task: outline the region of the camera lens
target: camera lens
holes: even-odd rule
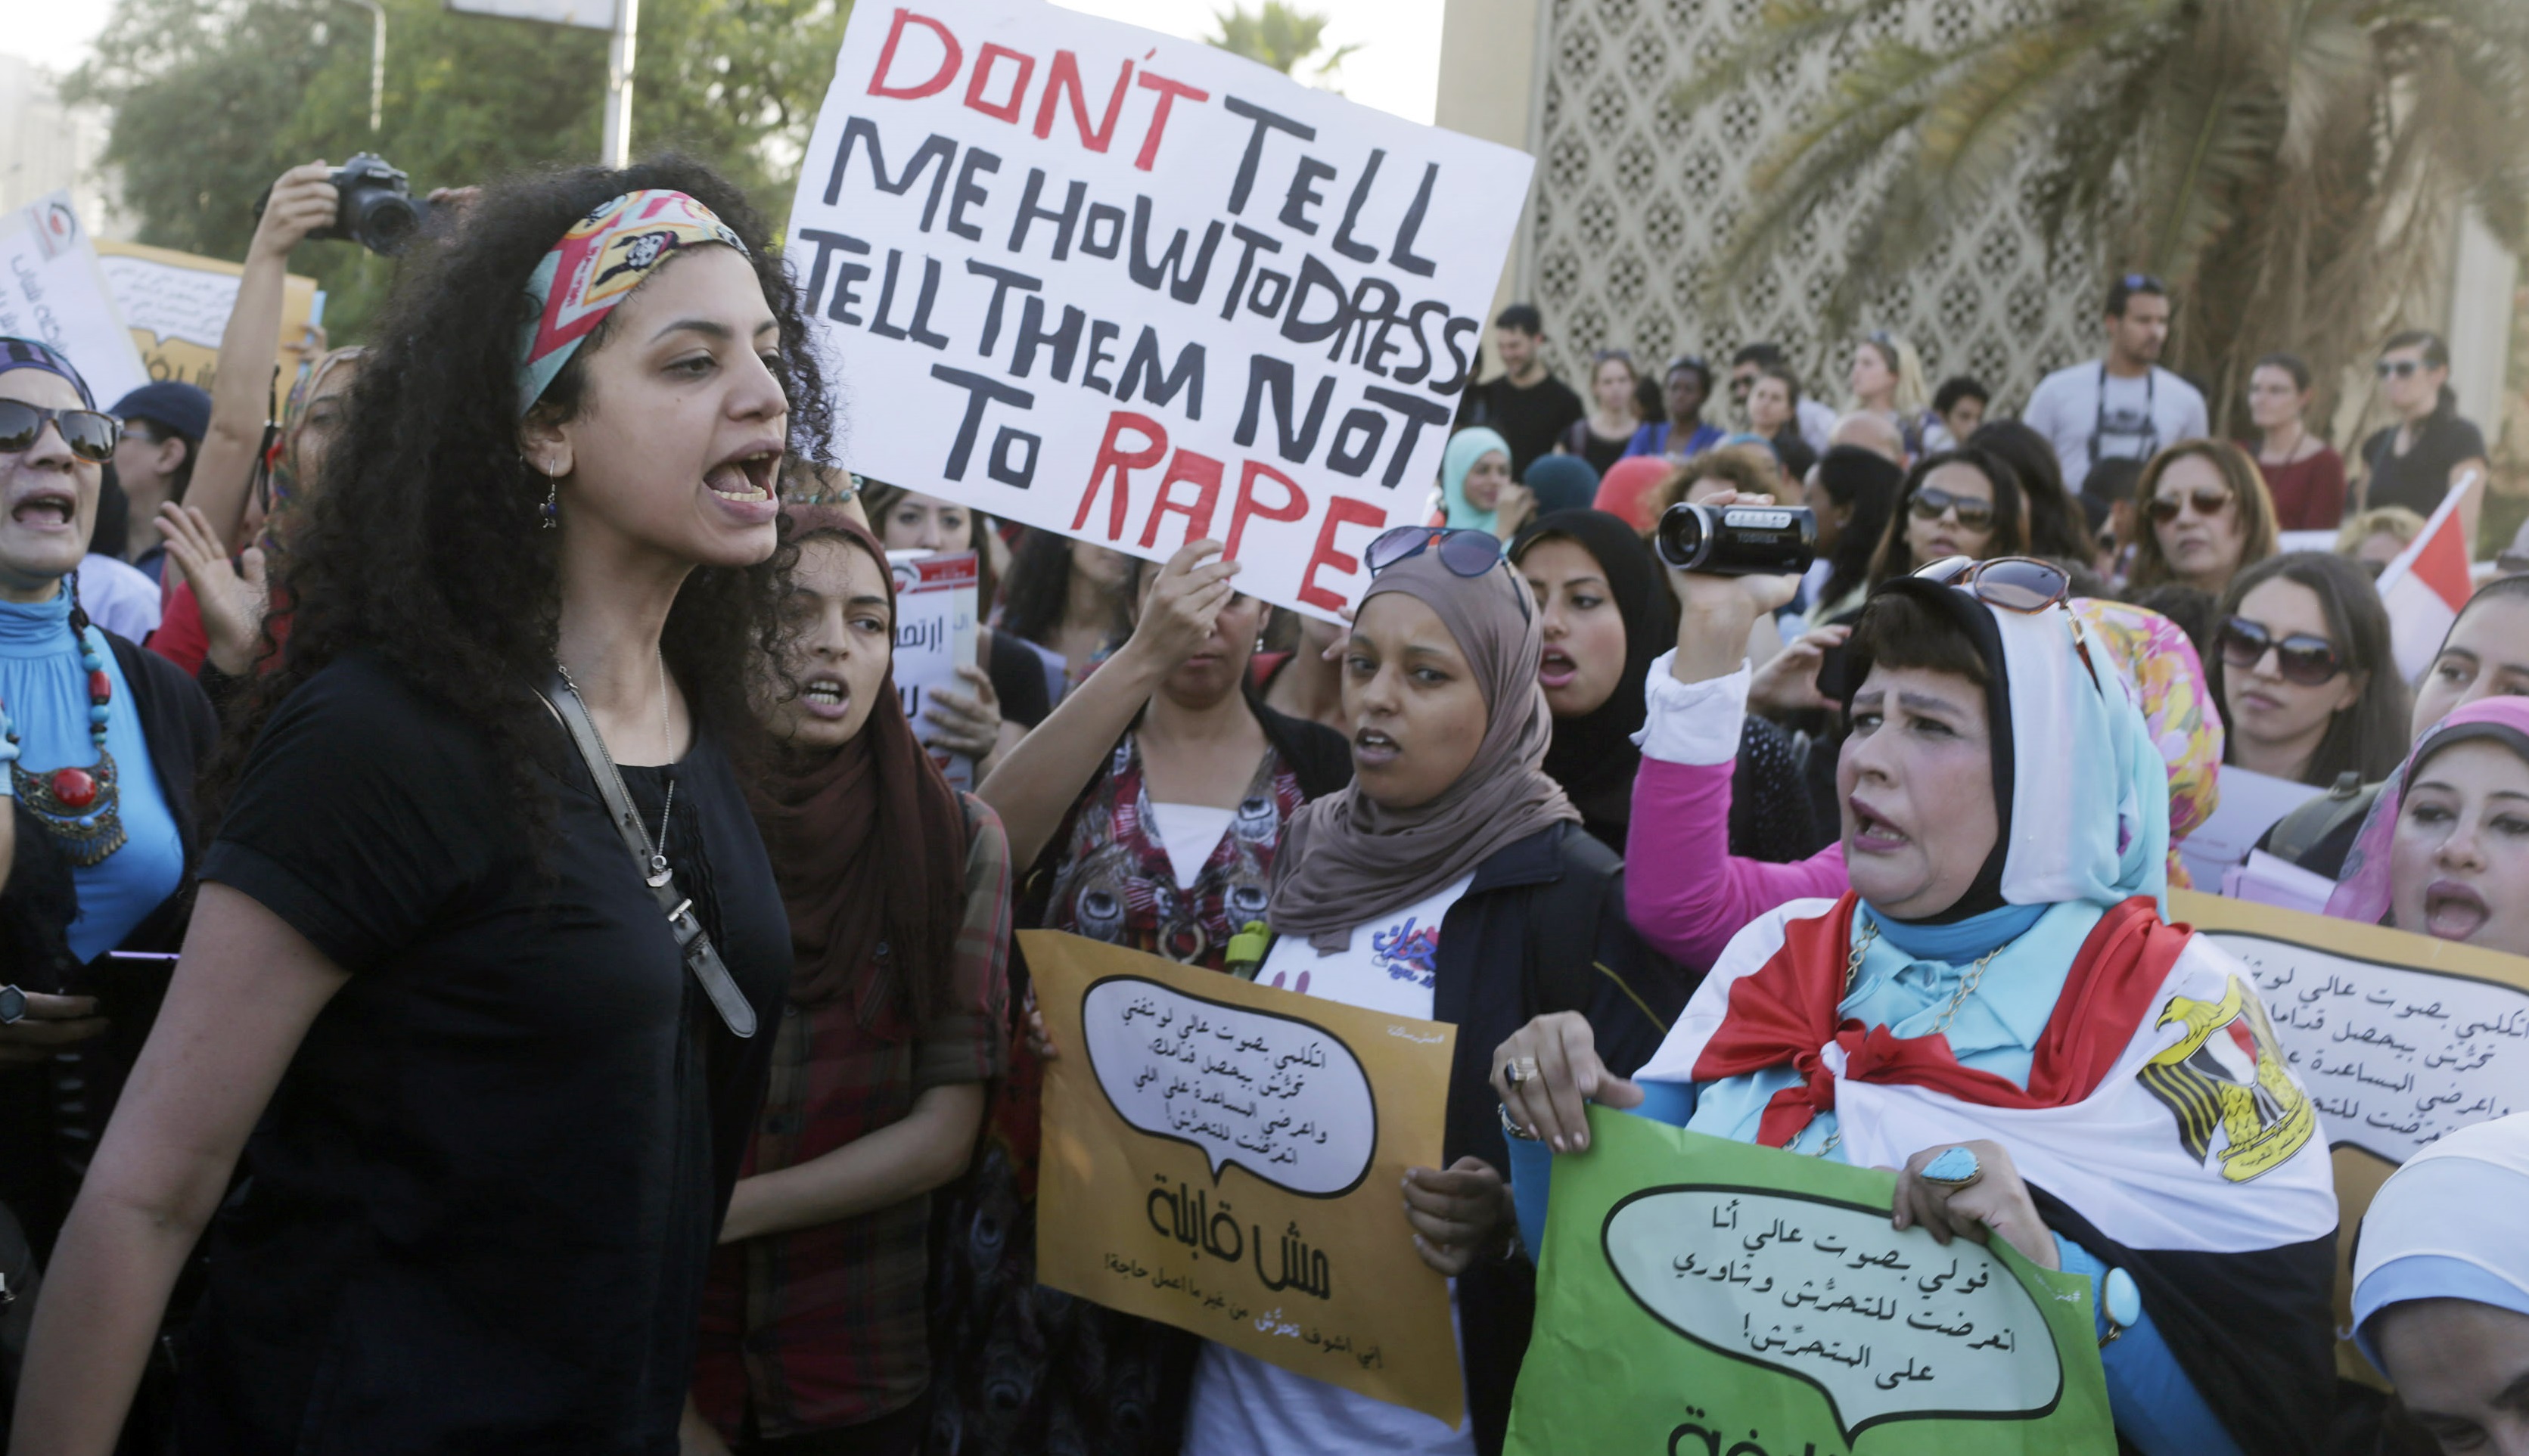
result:
[[[371,251],[389,255],[399,252],[418,230],[422,220],[419,208],[409,196],[389,192],[379,192],[366,199],[355,233],[356,240]]]
[[[1674,568],[1690,569],[1698,564],[1711,530],[1708,508],[1684,503],[1670,507],[1661,518],[1656,536],[1656,549],[1665,563]]]

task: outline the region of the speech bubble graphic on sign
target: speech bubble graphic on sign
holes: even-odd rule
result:
[[[2065,1375],[2044,1315],[2021,1281],[1988,1249],[1960,1238],[1944,1248],[1919,1228],[1897,1233],[1885,1209],[1747,1187],[1691,1184],[1642,1190],[1619,1202],[1606,1217],[1601,1239],[1609,1265],[1628,1294],[1660,1321],[1708,1350],[1803,1379],[1824,1393],[1848,1443],[1874,1424],[1909,1419],[2006,1419],[2043,1416],[2063,1398]]]
[[[1377,1111],[1368,1077],[1355,1053],[1321,1027],[1297,1019],[1196,997],[1142,977],[1112,977],[1092,985],[1082,1002],[1082,1035],[1092,1071],[1119,1118],[1140,1131],[1202,1150],[1216,1184],[1223,1168],[1235,1164],[1270,1185],[1309,1197],[1327,1198],[1349,1193],[1367,1175],[1377,1141]]]

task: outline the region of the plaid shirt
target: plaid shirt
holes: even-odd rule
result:
[[[718,1250],[705,1296],[695,1393],[700,1410],[724,1432],[738,1431],[750,1416],[757,1434],[771,1438],[859,1425],[901,1409],[922,1394],[930,1380],[926,1311],[929,1194],[827,1225],[758,1238]],[[786,1003],[774,1045],[770,1087],[742,1177],[799,1165],[902,1119],[922,1093],[938,1085],[994,1080],[1005,1069],[1006,958],[1011,935],[1007,843],[995,814],[972,796],[961,794],[969,838],[966,916],[957,938],[952,996],[929,1024],[911,1028],[896,1007],[863,1007],[878,976],[863,976],[855,993],[813,1010]]]

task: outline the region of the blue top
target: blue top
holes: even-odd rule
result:
[[[1910,925],[1884,919],[1863,904],[1856,912],[1879,930],[1841,1007],[1841,1015],[1909,1039],[1931,1034],[1980,956],[2009,944],[2011,954],[1997,957],[1964,1000],[1945,1035],[1961,1065],[1997,1074],[2024,1088],[2032,1064],[2034,1044],[2044,1031],[2081,946],[2105,911],[2083,900],[2047,905],[2009,905],[1948,925]],[[1753,1144],[1765,1106],[1775,1094],[1802,1081],[1797,1069],[1786,1064],[1701,1086],[1690,1130]],[[1845,1160],[1842,1145],[1826,1148],[1838,1121],[1832,1110],[1818,1112],[1786,1149]]]
[[[71,951],[84,962],[120,944],[137,924],[177,890],[185,867],[182,840],[148,750],[131,688],[101,629],[89,627],[86,644],[102,661],[112,687],[107,747],[115,761],[120,818],[128,842],[99,864],[73,870],[80,911],[67,932]],[[97,760],[90,726],[87,673],[69,626],[70,599],[67,592],[41,604],[0,602],[0,698],[21,740],[20,766],[37,776],[65,766],[91,767]]]
[[[1712,447],[1724,438],[1724,431],[1708,423],[1699,424],[1690,437],[1684,449],[1672,451],[1669,447],[1671,427],[1666,421],[1641,425],[1626,447],[1625,458],[1673,455],[1681,458],[1691,458]]]

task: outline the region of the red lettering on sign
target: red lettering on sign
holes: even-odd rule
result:
[[[938,20],[914,14],[899,6],[894,13],[890,29],[869,86],[869,94],[893,99],[921,99],[944,90],[952,81],[962,63],[962,49],[946,26]],[[888,84],[888,77],[907,24],[923,26],[935,33],[944,47],[944,54],[937,73],[928,80],[910,86],[897,87]]]
[[[1136,412],[1111,411],[1091,477],[1070,529],[1076,533],[1084,528],[1101,484],[1111,467],[1115,477],[1106,536],[1109,541],[1119,539],[1124,533],[1129,503],[1129,471],[1157,465],[1168,451],[1166,432],[1157,421]],[[1118,448],[1119,435],[1128,428],[1139,432],[1147,443],[1143,449],[1127,451]]]
[[[1055,52],[1034,127],[1034,135],[1041,139],[1048,138],[1053,126],[1058,97],[1066,92],[1083,147],[1093,152],[1105,153],[1111,140],[1129,85],[1133,62],[1125,59],[1098,129],[1092,132],[1076,54],[1065,48]]]
[[[1295,521],[1305,517],[1309,507],[1308,496],[1295,480],[1272,466],[1257,461],[1244,461],[1223,559],[1237,560],[1244,532],[1251,516],[1275,521]],[[1259,477],[1267,477],[1281,486],[1286,500],[1278,507],[1267,509],[1257,502],[1255,492]]]
[[[1033,57],[995,43],[987,43],[978,54],[976,65],[970,79],[964,101],[966,107],[1013,125],[1018,121],[1025,93],[1036,64]],[[986,101],[984,95],[995,63],[1003,60],[1016,61],[1019,70],[1005,102],[998,104]]]
[[[1222,461],[1179,448],[1168,462],[1139,544],[1145,549],[1153,549],[1162,514],[1179,513],[1187,517],[1186,541],[1208,537],[1223,474]],[[1169,487],[1180,480],[1197,484],[1198,492],[1191,504],[1170,499]]]
[[[1147,135],[1134,164],[1138,170],[1151,171],[1154,167],[1164,128],[1170,116],[1173,103],[1179,96],[1198,103],[1208,101],[1209,93],[1201,89],[1165,79],[1145,71],[1139,79],[1139,85],[1159,92]]]
[[[1315,584],[1315,577],[1320,566],[1331,566],[1348,576],[1359,569],[1359,559],[1336,549],[1335,538],[1340,525],[1363,524],[1374,528],[1384,526],[1387,513],[1368,503],[1337,497],[1330,499],[1314,551],[1296,595],[1300,602],[1330,612],[1339,611],[1345,604],[1343,596]]]

